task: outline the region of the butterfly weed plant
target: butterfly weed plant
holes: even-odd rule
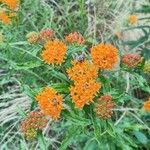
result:
[[[150,64],[150,8],[149,1],[144,0],[139,2],[129,0],[125,1],[121,0],[112,1],[108,0],[103,1],[93,0],[79,0],[75,1],[71,0],[39,0],[33,1],[13,0],[0,0],[0,80],[0,149],[21,150],[37,149],[44,150],[66,150],[70,149],[81,150],[121,150],[150,149]]]

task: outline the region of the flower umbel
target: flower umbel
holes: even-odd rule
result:
[[[41,55],[43,59],[46,62],[44,63],[51,64],[55,64],[59,65],[63,63],[64,61],[67,50],[67,47],[62,41],[56,40],[52,41],[48,41],[44,46],[44,50],[43,50]]]
[[[92,64],[91,64],[87,61],[86,60],[81,62],[75,60],[73,61],[72,62],[73,67],[67,70],[67,74],[68,73],[70,79],[74,81],[74,82],[82,80],[86,80],[87,81],[91,79],[94,79],[98,76],[96,67]]]
[[[1,0],[0,2],[5,3],[10,9],[15,10],[16,10],[19,4],[19,0]]]
[[[0,11],[0,20],[1,20],[3,24],[7,25],[11,23],[11,19],[10,19],[8,14],[7,14],[5,9],[4,9]]]
[[[33,44],[37,42],[38,40],[38,33],[34,31],[33,32],[29,32],[26,36],[27,40],[30,44]]]
[[[136,24],[138,19],[136,15],[130,15],[128,18],[130,24],[134,25],[135,24]]]
[[[115,105],[113,101],[112,102],[112,97],[108,95],[103,95],[105,96],[101,96],[98,101],[96,105],[96,108],[93,110],[96,112],[97,116],[101,117],[99,118],[107,119],[111,117],[113,113],[113,110],[111,109],[113,109]]]
[[[87,82],[85,81],[75,82],[75,85],[73,86],[71,86],[70,90],[70,94],[73,102],[75,103],[75,107],[81,109],[85,106],[83,105],[90,104],[93,100],[93,99],[96,95],[101,87],[100,83],[96,82],[96,80],[92,80],[94,79],[87,81]]]
[[[39,34],[39,40],[43,41],[44,42],[50,40],[51,40],[54,35],[54,31],[48,28],[47,29],[43,29]]]
[[[150,112],[150,97],[145,103],[144,101],[144,106],[143,106],[146,111]]]
[[[104,69],[112,70],[113,66],[117,63],[118,59],[118,52],[117,47],[116,49],[113,45],[109,44],[99,44],[91,48],[91,52],[92,60],[95,66],[98,67],[98,68],[103,70]]]
[[[36,111],[32,112],[30,112],[27,116],[27,118],[21,122],[21,130],[26,138],[29,140],[33,139],[37,137],[37,132],[38,130],[42,130],[47,124],[48,121],[42,112]]]
[[[63,99],[62,95],[59,95],[56,90],[52,89],[54,88],[45,87],[47,88],[43,88],[45,89],[39,93],[36,97],[36,99],[38,102],[40,109],[45,113],[43,114],[48,115],[52,117],[52,119],[57,120],[60,116],[60,114],[63,108]]]
[[[142,60],[142,57],[138,54],[126,54],[122,56],[122,63],[126,65],[131,68],[133,68],[137,66]]]
[[[65,40],[69,43],[73,43],[84,44],[85,40],[83,36],[77,32],[72,32],[74,33],[71,33],[65,37]]]

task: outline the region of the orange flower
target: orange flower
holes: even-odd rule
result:
[[[70,90],[70,94],[73,101],[75,103],[75,107],[81,109],[83,108],[85,104],[88,104],[93,101],[93,99],[96,95],[101,87],[101,85],[94,80],[90,80],[86,82],[83,80],[79,82],[76,82],[74,86],[71,86]]]
[[[144,106],[143,106],[146,111],[150,112],[150,97],[145,103],[144,101]]]
[[[94,110],[99,117],[105,119],[107,119],[111,117],[113,113],[112,109],[114,108],[114,102],[112,101],[112,97],[108,95],[103,95],[105,96],[101,96],[98,101],[96,105],[96,108]]]
[[[136,24],[138,19],[136,15],[130,15],[128,18],[130,24],[134,25],[135,24]]]
[[[55,40],[53,41],[49,41],[44,45],[44,49],[41,55],[43,59],[45,62],[45,63],[50,64],[58,64],[60,65],[64,61],[67,50],[67,46],[61,41]]]
[[[80,62],[78,61],[72,61],[72,63],[73,67],[67,70],[67,72],[69,76],[70,79],[75,81],[84,80],[89,81],[87,80],[94,79],[99,75],[97,75],[97,71],[95,66],[91,64],[89,64],[89,62],[85,60],[85,61]]]
[[[3,24],[7,25],[11,23],[11,21],[8,14],[7,15],[6,10],[2,10],[1,12],[0,10],[0,20],[1,20]]]
[[[100,69],[107,69],[112,70],[113,66],[114,66],[118,59],[118,52],[117,47],[116,49],[113,45],[109,44],[99,44],[91,48],[91,54],[94,65]]]
[[[46,125],[48,121],[42,112],[36,111],[32,112],[30,112],[27,116],[27,118],[21,122],[21,130],[26,138],[29,140],[33,139],[37,137],[37,132],[38,130],[42,130]]]
[[[60,95],[58,95],[58,93],[52,88],[46,87],[46,88],[36,96],[36,100],[37,100],[39,105],[41,109],[44,113],[46,115],[48,115],[52,117],[52,119],[57,120],[60,116],[60,114],[63,108],[63,103],[62,105],[63,99],[64,98]]]
[[[16,10],[19,4],[19,0],[1,0],[1,2],[6,4],[10,9],[15,10]]]
[[[85,40],[83,36],[76,32],[72,32],[74,33],[71,33],[65,37],[65,40],[70,43],[73,43],[84,44]]]
[[[122,56],[122,63],[128,66],[128,67],[133,68],[137,66],[143,59],[139,54],[126,54]]]

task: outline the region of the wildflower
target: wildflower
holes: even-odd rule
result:
[[[30,44],[33,44],[37,42],[38,40],[38,33],[34,31],[33,32],[29,32],[26,36],[27,40]]]
[[[37,132],[38,130],[42,130],[47,124],[48,121],[42,112],[36,111],[32,112],[30,112],[27,116],[27,118],[21,122],[21,130],[26,138],[29,140],[33,139],[37,137]]]
[[[144,71],[145,74],[150,74],[150,62],[145,62],[143,71]]]
[[[1,2],[6,4],[10,9],[15,10],[17,9],[19,4],[19,0],[1,0]]]
[[[85,40],[83,36],[76,32],[72,32],[74,33],[71,33],[65,37],[65,40],[69,43],[73,43],[84,44],[85,42]]]
[[[93,80],[85,81],[83,80],[79,82],[75,82],[75,85],[73,86],[71,86],[70,90],[70,94],[72,99],[75,104],[75,107],[81,109],[83,108],[85,104],[87,104],[91,103],[101,87],[101,84],[92,79]]]
[[[98,76],[96,67],[88,62],[88,61],[85,60],[81,62],[75,60],[73,61],[72,62],[73,67],[67,70],[67,72],[69,76],[70,79],[76,81],[83,80],[83,79],[87,81],[91,79],[94,79]]]
[[[43,50],[41,55],[43,59],[46,62],[44,63],[51,64],[58,64],[58,65],[62,64],[65,58],[66,53],[67,49],[67,47],[63,42],[58,40],[53,40],[55,41],[48,41],[44,46],[44,50]]]
[[[109,95],[103,95],[105,96],[101,96],[98,101],[96,105],[96,108],[94,110],[99,117],[105,119],[107,119],[111,117],[113,113],[113,110],[111,109],[113,109],[115,104],[114,103],[112,100],[112,97]]]
[[[128,18],[129,23],[133,25],[136,24],[138,19],[136,15],[130,15]]]
[[[36,100],[37,100],[39,105],[41,109],[44,113],[46,115],[48,115],[52,117],[52,119],[57,120],[60,116],[60,114],[63,108],[63,97],[57,93],[54,89],[47,87],[45,89],[36,96]]]
[[[99,44],[91,48],[91,52],[92,60],[95,66],[99,68],[100,69],[107,69],[112,70],[112,69],[114,65],[117,62],[118,58],[118,52],[117,47],[116,49],[113,45],[109,44]]]
[[[51,40],[54,35],[54,34],[53,30],[49,29],[43,29],[39,34],[39,40],[44,41],[44,42],[50,40]]]
[[[146,111],[150,112],[150,97],[145,103],[144,101],[144,106],[143,106]]]
[[[10,19],[8,14],[7,14],[5,9],[4,9],[0,11],[0,20],[1,20],[3,24],[7,25],[11,23],[11,19]]]
[[[138,54],[126,54],[124,55],[123,55],[122,59],[122,63],[128,66],[128,67],[133,68],[137,66],[142,60],[143,58]]]

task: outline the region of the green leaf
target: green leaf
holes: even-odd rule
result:
[[[148,140],[144,133],[143,133],[139,131],[134,131],[133,133],[137,139],[140,143],[145,145],[146,144],[148,143]]]
[[[38,142],[40,147],[40,150],[47,150],[46,143],[45,139],[42,133],[42,131],[38,131],[38,136],[37,134],[38,138]]]

